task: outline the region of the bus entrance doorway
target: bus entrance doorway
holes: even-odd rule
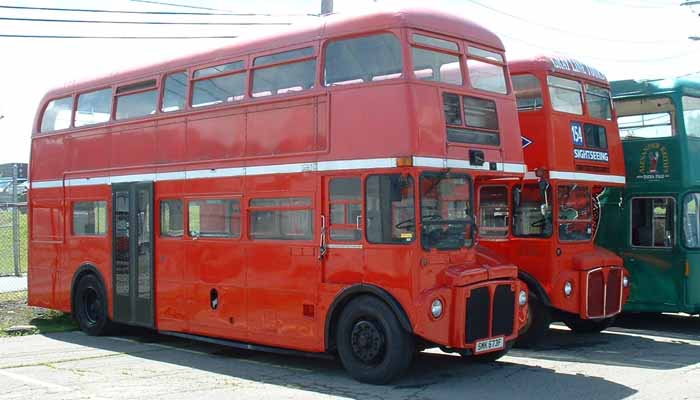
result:
[[[153,233],[153,182],[139,182],[137,183],[121,183],[112,185],[113,205],[112,225],[113,243],[113,279],[114,321],[154,328]]]

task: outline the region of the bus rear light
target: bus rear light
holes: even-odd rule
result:
[[[409,156],[410,157],[400,157],[396,159],[396,166],[399,167],[412,167],[413,165],[413,158]]]

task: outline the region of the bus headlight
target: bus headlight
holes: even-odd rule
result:
[[[629,280],[627,276],[623,276],[623,282],[622,280],[623,286],[624,288],[628,288],[629,286]]]
[[[431,307],[431,314],[434,318],[438,318],[442,315],[443,311],[443,304],[441,300],[440,299],[436,299],[432,302]]]
[[[572,283],[569,281],[567,281],[564,286],[564,293],[566,297],[568,297],[572,295],[573,289]]]
[[[520,306],[523,306],[527,304],[528,298],[527,293],[523,290],[522,289],[519,293],[518,301]]]

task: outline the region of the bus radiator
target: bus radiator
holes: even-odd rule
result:
[[[470,296],[467,300],[466,315],[466,342],[471,343],[478,340],[490,337],[501,336],[508,336],[512,334],[515,314],[515,294],[510,284],[503,284],[497,286],[494,291],[494,300],[491,304],[491,295],[489,286],[481,287],[471,290]]]

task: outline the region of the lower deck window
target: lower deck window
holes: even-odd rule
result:
[[[240,237],[241,228],[240,225],[240,204],[239,200],[227,199],[205,199],[201,200],[191,200],[188,207],[189,217],[189,232],[191,237],[220,237],[235,238]]]
[[[700,226],[700,212],[699,208],[700,204],[700,193],[690,193],[685,196],[683,203],[683,238],[685,246],[689,248],[696,248],[700,247],[700,234],[699,230]]]
[[[73,234],[81,236],[102,235],[106,234],[106,229],[107,201],[88,201],[86,202],[75,202],[73,205]]]
[[[631,241],[633,246],[646,247],[655,247],[668,248],[673,246],[674,238],[674,216],[675,202],[673,198],[662,197],[664,198],[634,198],[631,202]]]
[[[516,187],[513,192],[513,235],[521,237],[549,237],[552,233],[552,213],[549,204],[551,197],[549,189],[544,193],[537,184],[527,184],[520,187]],[[545,194],[548,199],[545,199]]]
[[[412,242],[415,238],[416,226],[414,200],[414,186],[413,177],[397,174],[389,175],[373,175],[368,177],[366,181],[366,230],[367,240],[372,243],[398,244]]]
[[[508,234],[510,213],[508,207],[507,188],[503,186],[489,186],[480,188],[479,205],[479,211],[480,219],[479,234],[483,237],[506,237]]]
[[[558,185],[557,192],[559,235],[560,240],[565,241],[578,241],[591,239],[592,235],[592,201],[590,187],[572,184],[570,185]]]
[[[250,204],[250,238],[255,239],[286,240],[312,240],[313,234],[312,199],[304,197],[288,197],[286,198],[267,198],[251,199]]]

